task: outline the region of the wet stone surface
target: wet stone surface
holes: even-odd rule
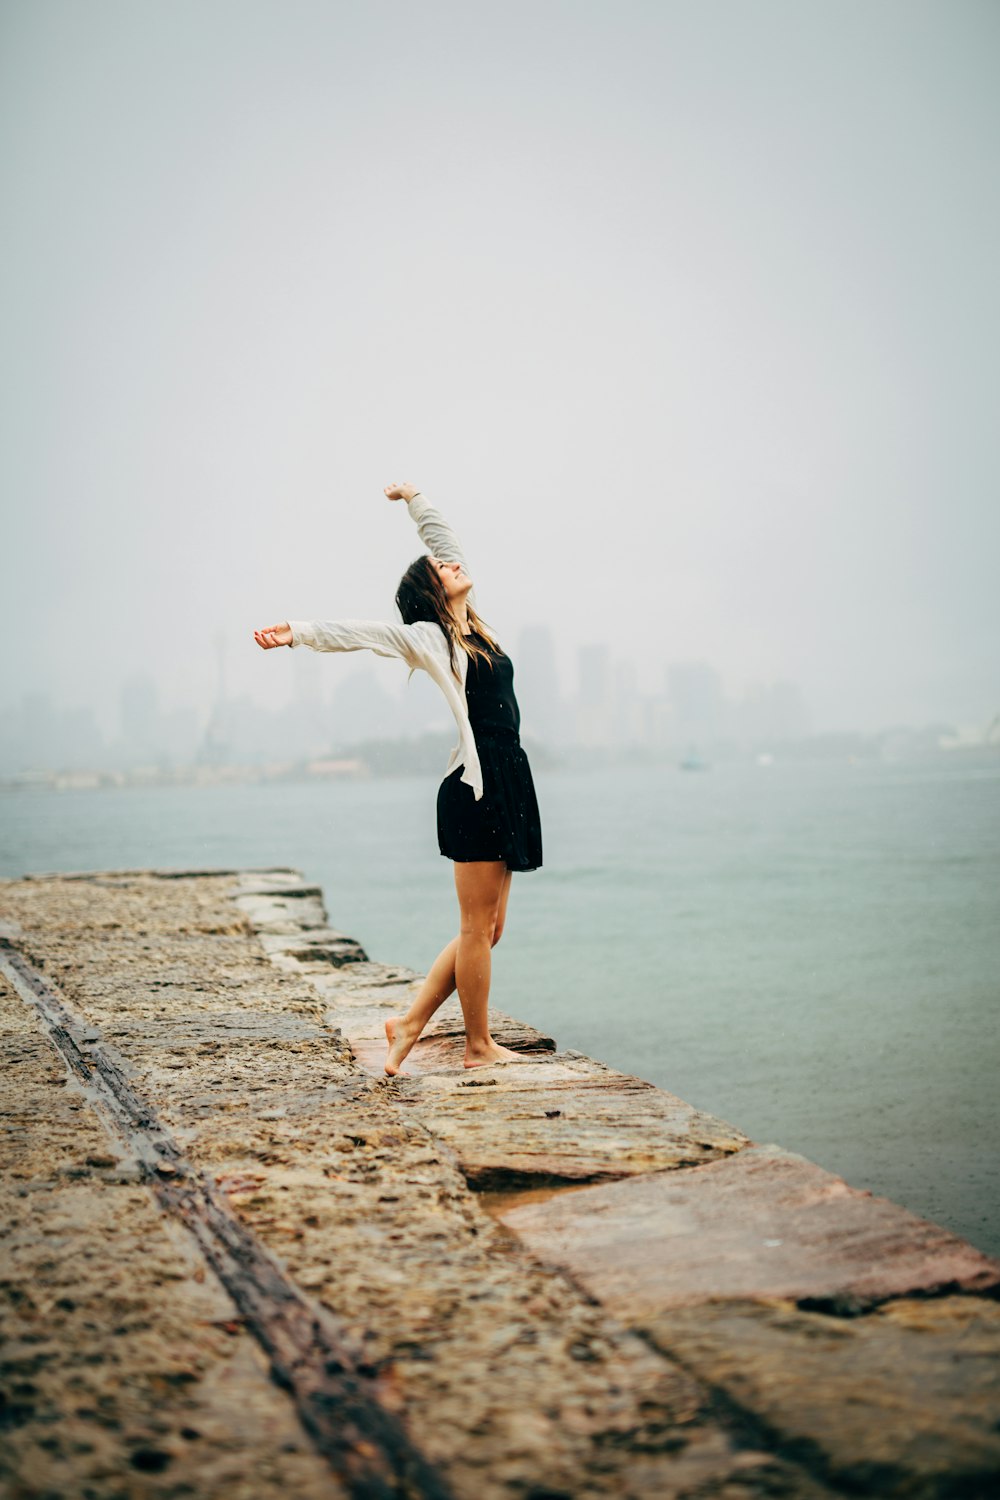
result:
[[[761,1423],[783,1451],[802,1454],[832,1484],[877,1494],[987,1493],[1000,1474],[1000,1302],[1000,1265],[947,1231],[872,1193],[857,1190],[804,1158],[774,1146],[760,1146],[686,1173],[664,1173],[498,1209],[504,1222],[539,1255],[571,1272],[608,1310]]]
[[[188,1235],[165,1219],[126,1155],[110,1144],[106,1131],[22,1000],[0,975],[0,1046],[4,1081],[0,1111],[0,1281],[2,1420],[0,1471],[6,1496],[156,1496],[203,1495],[320,1497],[340,1493],[285,1398],[270,1380],[267,1360],[236,1318],[231,1302],[205,1267]]]
[[[735,1156],[685,1173],[657,1173],[558,1200],[512,1209],[503,1220],[538,1253],[567,1266],[605,1304],[634,1323],[671,1307],[702,1302],[725,1288],[728,1297],[782,1298],[857,1314],[893,1296],[959,1291],[1000,1293],[1000,1264],[948,1231],[883,1198],[855,1188],[800,1155],[769,1145],[749,1147]]]
[[[416,1053],[408,1077],[381,1076],[383,1018],[405,1008],[418,976],[360,955],[340,965],[316,954],[306,936],[347,951],[351,940],[331,929],[318,892],[292,872],[159,877],[155,873],[36,879],[0,884],[0,915],[18,948],[95,1034],[198,1171],[296,1286],[335,1326],[374,1403],[392,1417],[455,1496],[806,1496],[850,1492],[885,1493],[812,1440],[815,1409],[778,1399],[767,1361],[805,1351],[810,1341],[787,1327],[760,1330],[758,1305],[743,1311],[759,1354],[729,1366],[725,1332],[713,1343],[712,1320],[633,1320],[592,1295],[496,1214],[556,1188],[558,1204],[608,1189],[580,1186],[603,1178],[690,1177],[753,1146],[742,1133],[662,1092],[570,1052],[511,1017],[496,1029],[499,1040],[532,1050],[533,1061],[465,1073],[453,1016]],[[74,1082],[22,996],[4,989],[11,1053],[3,1121],[18,1163],[1,1278],[7,1300],[4,1386],[14,1415],[5,1463],[13,1495],[268,1495],[279,1482],[290,1496],[341,1493],[326,1461],[315,1452],[288,1396],[267,1379],[267,1361],[186,1230],[170,1220]],[[934,1495],[958,1426],[937,1443],[927,1485],[898,1491]],[[85,1266],[83,1312],[57,1306]],[[164,1456],[132,1462],[137,1445]],[[975,1490],[982,1463],[963,1470]],[[120,1303],[134,1318],[108,1316]]]
[[[704,1303],[649,1316],[644,1330],[652,1343],[758,1418],[784,1452],[802,1454],[832,1486],[875,1495],[996,1495],[1000,1476],[1000,1304],[983,1297],[955,1295],[931,1299],[902,1298],[881,1304],[862,1316],[846,1318],[808,1311],[782,1299]]]

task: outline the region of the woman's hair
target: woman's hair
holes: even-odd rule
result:
[[[406,570],[396,592],[395,601],[404,623],[409,624],[424,620],[436,622],[445,634],[449,644],[450,666],[457,678],[455,649],[457,645],[471,658],[478,658],[488,662],[492,670],[493,662],[488,652],[470,637],[463,635],[450,609],[447,593],[437,571],[431,563],[428,554],[422,554]],[[497,650],[501,649],[494,635],[471,606],[466,604],[469,624]]]

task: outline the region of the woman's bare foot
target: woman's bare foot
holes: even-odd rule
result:
[[[465,1068],[484,1066],[496,1063],[521,1062],[530,1060],[524,1054],[502,1046],[489,1037],[488,1043],[472,1048],[467,1041],[464,1063]]]
[[[391,1017],[385,1021],[385,1030],[389,1046],[384,1068],[385,1075],[394,1076],[400,1071],[402,1064],[420,1034],[416,1029],[406,1026],[405,1018]]]

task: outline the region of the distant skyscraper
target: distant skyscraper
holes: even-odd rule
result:
[[[585,746],[607,748],[616,742],[616,731],[609,647],[604,642],[581,646],[578,651],[580,691],[577,703],[576,728],[578,741]]]
[[[130,743],[145,744],[154,738],[157,713],[157,692],[155,683],[151,677],[144,675],[130,678],[123,684],[120,694],[120,719],[123,738]]]
[[[16,762],[26,767],[41,768],[55,764],[58,757],[56,718],[49,695],[41,692],[34,692],[23,696],[19,715],[21,732],[14,753]]]
[[[155,764],[159,757],[159,716],[156,684],[149,675],[140,675],[128,679],[122,686],[119,699],[122,742],[127,759],[131,762]]]
[[[546,625],[525,627],[520,633],[515,664],[515,692],[521,713],[521,728],[524,733],[547,743],[558,743],[572,738],[570,727],[564,722],[552,632]]]
[[[613,677],[614,734],[616,742],[623,746],[635,746],[645,743],[648,739],[645,722],[645,706],[638,690],[637,669],[634,661],[628,659],[615,662]]]
[[[388,690],[396,685],[396,676],[389,670],[379,671],[367,662],[340,676],[332,693],[330,718],[331,732],[329,743],[339,745],[370,739],[398,737],[404,733],[399,697]]]
[[[218,675],[215,698],[196,759],[203,764],[226,764],[232,757],[231,735],[231,717],[226,684],[226,642],[224,633],[218,632],[215,637]]]
[[[673,708],[665,695],[647,697],[643,703],[644,742],[650,746],[659,749],[667,749],[675,747],[679,738]]]
[[[707,662],[670,663],[666,675],[668,696],[672,711],[673,723],[678,737],[699,746],[716,742],[724,736],[728,729],[727,705],[718,673]]]

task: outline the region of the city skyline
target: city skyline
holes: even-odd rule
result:
[[[29,694],[6,708],[0,728],[0,772],[221,763],[317,757],[364,741],[391,740],[450,730],[451,722],[431,684],[365,658],[294,653],[285,677],[286,699],[276,706],[229,687],[224,641],[216,640],[216,686],[211,698],[171,704],[151,673],[132,674],[121,682],[116,709],[101,722],[91,705],[63,705],[42,693]],[[710,752],[721,745],[747,749],[786,745],[825,733],[815,726],[807,693],[787,678],[751,683],[738,695],[727,691],[722,673],[710,661],[663,661],[653,690],[640,684],[634,662],[616,655],[608,642],[590,642],[577,647],[575,673],[568,683],[560,670],[554,634],[548,626],[526,626],[517,639],[515,678],[525,736],[552,750]],[[910,725],[887,721],[874,729],[844,728],[842,734],[870,734],[900,729],[950,728],[974,742],[978,730],[984,738],[1000,714],[995,715],[976,724],[943,718]]]

